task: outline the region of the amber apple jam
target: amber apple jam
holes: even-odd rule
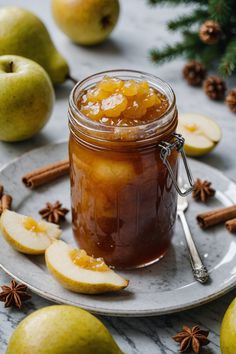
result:
[[[173,135],[177,124],[177,113],[174,94],[169,85],[154,76],[139,72],[122,70],[97,74],[84,80],[76,85],[70,97],[69,117],[70,135],[69,148],[71,171],[71,191],[73,226],[73,230],[75,238],[81,248],[94,257],[103,257],[107,264],[120,268],[132,268],[145,266],[159,260],[166,252],[171,242],[176,217],[177,195],[172,179],[160,156],[162,143],[171,142],[175,139]],[[173,172],[176,178],[178,169],[178,152],[174,149],[168,159]]]

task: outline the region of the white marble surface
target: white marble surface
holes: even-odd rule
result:
[[[201,159],[209,164],[218,168],[231,178],[236,180],[236,162],[235,158],[236,148],[234,140],[235,136],[236,116],[230,113],[223,104],[209,101],[201,90],[188,87],[181,77],[182,61],[180,60],[158,67],[149,62],[148,51],[154,44],[162,45],[166,42],[175,40],[179,37],[167,32],[165,26],[166,20],[189,10],[185,8],[149,8],[144,0],[121,0],[122,8],[120,21],[110,40],[98,47],[90,48],[82,48],[72,44],[57,28],[51,18],[49,0],[43,0],[36,2],[25,0],[0,0],[0,6],[12,4],[21,6],[32,10],[40,16],[46,23],[56,44],[70,64],[73,77],[82,78],[97,71],[114,68],[130,68],[148,71],[161,77],[169,82],[176,92],[179,110],[183,112],[189,111],[207,114],[215,118],[223,128],[223,140],[213,153]],[[126,354],[164,354],[177,353],[178,349],[171,337],[184,324],[188,325],[197,324],[210,329],[210,344],[202,353],[220,354],[219,343],[219,334],[220,322],[224,312],[236,293],[234,290],[226,296],[212,303],[193,310],[173,315],[152,318],[128,319],[106,318],[102,319],[109,328],[117,341]],[[56,90],[57,101],[51,121],[39,135],[33,139],[26,142],[14,144],[0,143],[0,165],[7,163],[14,158],[31,149],[66,137],[68,133],[66,116],[68,95],[72,86],[68,83]],[[28,302],[23,311],[7,310],[0,303],[0,354],[4,353],[9,336],[20,320],[26,315],[38,308],[45,306],[50,303],[34,295],[32,301]],[[6,283],[9,279],[1,271],[0,276],[0,284]]]

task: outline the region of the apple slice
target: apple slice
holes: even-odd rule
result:
[[[200,156],[206,154],[215,148],[215,147],[220,140],[222,135],[221,130],[218,124],[210,118],[204,116],[199,114],[191,113],[184,114],[179,114],[179,122],[177,130],[178,133],[182,134],[185,139],[185,151],[187,155],[192,156]]]
[[[62,286],[74,292],[88,294],[93,294],[117,291],[128,286],[128,281],[117,274],[106,265],[102,258],[95,258],[88,256],[84,250],[75,249],[69,245],[62,241],[56,241],[46,250],[45,257],[47,266],[50,272]]]
[[[9,210],[5,210],[2,214],[0,220],[0,228],[4,237],[9,244],[14,248],[19,251],[26,254],[44,254],[47,247],[49,247],[54,240],[60,238],[61,232],[58,225],[57,225],[43,221],[37,221],[30,217],[23,215],[17,213]]]

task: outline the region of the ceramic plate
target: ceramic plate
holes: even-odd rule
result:
[[[211,208],[230,205],[236,202],[236,185],[215,169],[195,160],[189,160],[194,176],[211,180],[217,188],[216,198],[206,205],[192,201],[190,196],[189,208],[186,214],[194,238],[206,265],[210,272],[210,282],[205,285],[201,285],[193,279],[181,224],[177,221],[175,234],[172,245],[165,257],[159,263],[143,269],[119,272],[131,281],[128,289],[118,293],[95,296],[75,294],[61,287],[50,275],[45,267],[44,258],[40,256],[27,256],[19,253],[11,248],[1,236],[0,239],[0,261],[2,269],[16,279],[24,283],[36,293],[55,302],[74,305],[81,307],[95,313],[117,316],[147,316],[165,314],[190,308],[210,301],[231,290],[236,284],[236,237],[226,231],[224,226],[214,227],[207,231],[202,231],[198,226],[195,219],[196,214],[203,212]],[[60,179],[54,183],[32,191],[24,187],[21,181],[22,176],[33,169],[55,161],[67,158],[67,144],[63,142],[43,147],[32,151],[15,160],[3,168],[0,172],[0,183],[4,185],[7,192],[14,196],[13,208],[20,213],[38,217],[38,210],[42,208],[47,201],[55,201],[59,199],[65,206],[70,207],[69,181],[67,177]],[[68,221],[63,227],[63,240],[74,244],[70,224],[69,216]]]

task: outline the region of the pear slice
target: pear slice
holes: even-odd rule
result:
[[[2,214],[0,220],[0,228],[4,237],[9,244],[14,248],[19,251],[26,254],[44,254],[46,249],[49,247],[54,240],[59,238],[61,234],[61,230],[60,230],[58,225],[51,223],[43,221],[37,221],[32,218],[9,210],[5,210]]]
[[[182,134],[185,139],[185,152],[190,156],[200,156],[206,154],[215,148],[215,147],[221,139],[222,134],[221,129],[217,123],[212,119],[202,115],[193,113],[188,113],[184,114],[179,114],[179,122],[177,130],[178,133]]]
[[[117,274],[105,264],[102,258],[95,258],[88,256],[84,250],[75,249],[69,245],[62,241],[55,241],[45,252],[46,263],[49,271],[62,286],[74,292],[88,294],[94,294],[117,291],[128,286],[128,281]]]

